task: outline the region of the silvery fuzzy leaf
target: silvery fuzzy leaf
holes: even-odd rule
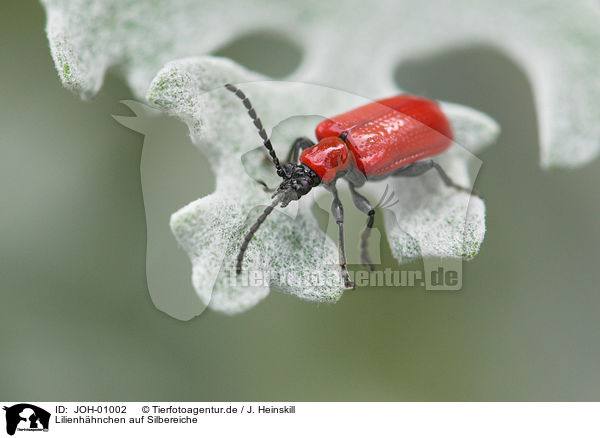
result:
[[[169,2],[126,0],[42,0],[48,15],[47,30],[51,51],[60,77],[66,87],[85,97],[93,95],[100,88],[106,69],[114,67],[120,70],[138,97],[144,96],[153,77],[166,62],[181,57],[212,53],[236,38],[256,30],[275,31],[287,37],[303,50],[303,62],[289,79],[327,85],[371,97],[389,94],[394,90],[392,75],[394,68],[404,60],[417,58],[426,54],[475,43],[489,45],[500,49],[518,62],[529,76],[535,94],[540,128],[541,161],[544,166],[577,166],[594,159],[600,147],[600,77],[597,73],[600,68],[600,6],[594,0],[584,0],[568,3],[561,0],[497,0],[484,2],[471,0],[440,0],[425,2],[402,0],[380,0],[375,3],[353,0],[325,3],[314,0],[299,2],[273,2],[262,0],[221,2],[217,0],[174,0]]]
[[[222,5],[218,2],[181,0],[168,3],[150,2],[71,1],[42,0],[48,12],[48,32],[52,53],[64,85],[86,98],[98,90],[107,67],[118,68],[138,97],[147,96],[150,102],[187,122],[193,141],[209,159],[217,178],[216,191],[174,213],[170,225],[180,245],[187,251],[193,265],[193,284],[203,303],[228,314],[242,311],[264,298],[271,286],[313,301],[335,301],[342,295],[339,280],[317,288],[285,283],[273,271],[315,271],[324,278],[337,271],[337,248],[319,229],[307,206],[309,202],[272,214],[268,228],[262,229],[248,250],[245,269],[264,274],[262,286],[238,286],[228,273],[248,223],[269,200],[258,189],[240,158],[256,146],[256,133],[239,104],[220,87],[225,81],[244,84],[269,129],[295,116],[331,116],[368,100],[339,90],[343,88],[374,99],[397,92],[391,78],[395,67],[401,62],[442,48],[484,41],[499,47],[518,59],[532,78],[543,126],[549,108],[585,107],[585,112],[567,112],[541,134],[544,163],[574,165],[591,158],[597,152],[589,128],[572,135],[572,118],[593,116],[594,90],[586,89],[591,82],[573,85],[589,94],[560,93],[548,85],[550,70],[559,90],[566,76],[582,75],[582,69],[593,69],[594,58],[578,59],[582,62],[554,70],[562,58],[575,56],[563,46],[576,46],[584,52],[594,46],[595,29],[589,20],[560,20],[558,30],[553,22],[561,13],[558,3],[528,3],[527,10],[541,13],[522,14],[517,4],[483,4],[466,0],[423,5],[404,2],[381,2],[374,8],[349,0],[335,7],[311,2],[281,5],[258,1]],[[400,261],[421,257],[471,258],[477,253],[485,231],[483,201],[448,190],[433,173],[417,180],[401,179],[373,185],[365,191],[378,198],[387,187],[400,200],[396,207],[383,209],[391,250]],[[305,58],[288,83],[274,84],[227,61],[207,57],[182,59],[160,67],[176,57],[211,52],[245,32],[264,28],[264,23],[300,44]],[[499,127],[485,115],[462,106],[444,103],[456,136],[456,145],[439,158],[445,167],[462,185],[471,186],[479,161],[472,155],[497,137]],[[295,132],[310,133],[314,127],[314,117],[296,120]],[[331,16],[356,30],[350,35],[331,25]],[[279,156],[284,155],[290,138],[275,141]],[[563,138],[569,134],[573,142],[549,141],[544,132]],[[582,3],[568,13],[573,17],[590,6]],[[335,89],[296,83],[301,81],[332,85]],[[324,198],[315,189],[311,200],[322,203]],[[355,66],[368,65],[368,74],[359,74]],[[578,36],[564,40],[554,34]],[[403,23],[401,32],[396,25],[399,15]],[[551,68],[541,73],[538,63]],[[535,57],[526,51],[535,46]]]

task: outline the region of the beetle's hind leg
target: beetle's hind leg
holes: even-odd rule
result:
[[[482,199],[484,198],[475,190],[455,183],[438,163],[433,160],[425,160],[412,163],[399,169],[392,173],[391,176],[410,177],[419,176],[432,169],[435,169],[446,186],[474,195]]]
[[[368,216],[366,227],[361,234],[360,251],[361,263],[366,266],[372,271],[374,270],[374,266],[368,252],[368,240],[374,223],[375,213],[375,209],[367,199],[359,193],[356,190],[353,184],[349,183],[350,192],[355,206],[362,212]]]

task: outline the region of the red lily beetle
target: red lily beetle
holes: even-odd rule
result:
[[[452,143],[453,135],[449,121],[436,102],[412,95],[399,95],[367,104],[321,122],[316,128],[317,145],[307,137],[299,137],[293,143],[285,163],[281,165],[260,120],[246,95],[239,88],[227,83],[224,87],[241,99],[275,165],[277,173],[283,180],[273,195],[273,201],[258,218],[246,234],[237,256],[236,273],[241,272],[244,253],[257,230],[278,204],[284,207],[306,194],[314,187],[321,185],[334,194],[331,210],[338,226],[339,263],[345,287],[351,289],[355,286],[350,280],[346,264],[343,227],[343,208],[336,189],[336,181],[341,178],[348,182],[351,195],[356,207],[368,216],[366,227],[361,236],[361,262],[374,269],[367,250],[368,237],[374,222],[375,209],[366,198],[355,190],[369,180],[379,180],[389,177],[412,177],[421,175],[431,169],[435,169],[445,184],[458,190],[477,195],[474,190],[455,184],[439,164],[432,160],[423,160],[445,151]]]

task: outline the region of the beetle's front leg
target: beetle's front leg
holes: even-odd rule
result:
[[[431,169],[435,169],[446,186],[477,196],[483,199],[481,195],[476,190],[461,186],[455,183],[438,163],[433,160],[425,160],[412,163],[395,171],[391,176],[411,177],[420,176]]]
[[[347,266],[344,241],[343,222],[343,206],[338,196],[337,190],[333,184],[331,190],[333,195],[333,199],[331,207],[331,211],[338,227],[338,241],[339,263],[344,283],[344,287],[347,289],[354,289],[355,285],[350,279]]]
[[[299,137],[293,142],[291,147],[286,158],[285,163],[297,164],[299,157],[301,151],[315,145],[315,143],[307,137]],[[255,180],[262,186],[264,191],[268,193],[272,193],[277,190],[269,187],[263,180]],[[268,158],[265,154],[264,157],[265,161],[268,161]]]
[[[300,151],[308,148],[315,145],[315,143],[307,137],[299,137],[294,141],[286,158],[287,163],[297,164],[300,153]]]
[[[260,179],[256,179],[255,181],[262,186],[263,191],[267,193],[273,193],[277,190],[276,189],[269,187],[264,181]]]

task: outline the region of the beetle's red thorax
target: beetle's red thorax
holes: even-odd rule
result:
[[[358,170],[367,175],[382,175],[423,158],[441,153],[451,145],[453,136],[449,121],[436,102],[410,95],[400,95],[368,104],[321,122],[316,129],[316,137],[321,140],[331,137],[337,137],[347,132],[346,143]]]
[[[320,139],[319,143],[303,151],[300,157],[301,162],[309,167],[318,174],[322,182],[327,183],[331,182],[339,172],[345,171],[350,167],[351,161],[350,153],[346,144],[338,137],[332,136]]]

